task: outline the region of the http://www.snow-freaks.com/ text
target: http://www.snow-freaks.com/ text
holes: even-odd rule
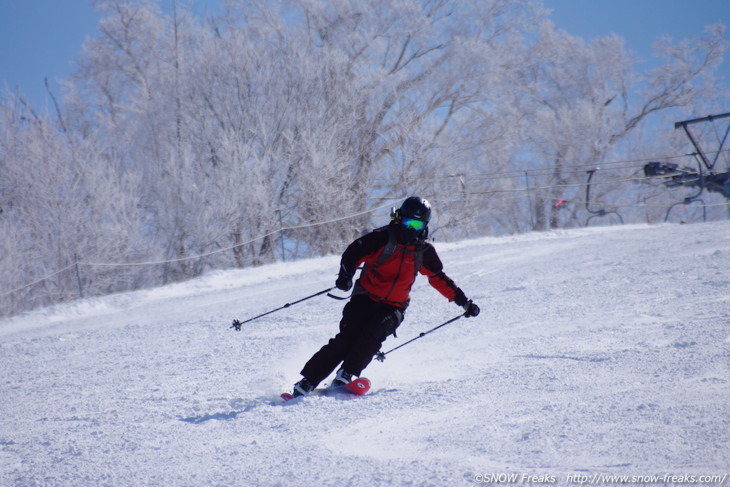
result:
[[[625,475],[601,473],[574,473],[562,475],[554,474],[514,473],[484,473],[474,475],[474,482],[481,485],[496,484],[559,484],[595,485],[630,484],[644,485],[649,484],[668,485],[672,484],[683,485],[724,485],[729,474],[712,474],[708,475],[688,474],[659,474],[637,475]]]

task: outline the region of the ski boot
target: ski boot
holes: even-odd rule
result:
[[[331,386],[333,388],[341,388],[349,384],[352,380],[352,374],[348,372],[343,368],[340,368],[337,372]]]

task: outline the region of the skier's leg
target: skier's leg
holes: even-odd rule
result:
[[[366,326],[362,327],[357,337],[353,340],[351,348],[344,358],[342,368],[353,375],[360,376],[362,372],[369,364],[374,356],[380,349],[382,344],[389,335],[394,333],[396,329],[403,320],[403,311],[396,307],[384,304],[378,304],[379,307],[378,312],[371,316],[370,322]]]
[[[353,299],[345,305],[340,325],[340,332],[310,358],[300,373],[315,386],[331,374],[342,361],[359,335],[359,331],[363,325],[363,311],[359,300]]]
[[[310,358],[301,371],[301,375],[308,379],[315,386],[332,373],[342,360],[346,352],[349,348],[349,344],[354,337],[352,333],[345,334],[344,332],[340,332]]]

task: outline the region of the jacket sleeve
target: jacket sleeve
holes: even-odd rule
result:
[[[427,247],[424,252],[422,265],[419,273],[428,276],[429,284],[443,295],[450,301],[454,301],[457,305],[462,306],[468,301],[463,291],[456,285],[454,281],[445,274],[443,270],[443,265],[434,247],[430,244],[426,244]]]
[[[340,268],[341,274],[343,271],[350,277],[354,276],[358,266],[370,255],[375,253],[386,245],[388,240],[388,232],[379,229],[371,232],[359,238],[350,244],[344,252],[341,259]]]

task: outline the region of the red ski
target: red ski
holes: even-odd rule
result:
[[[368,378],[360,377],[343,386],[339,387],[338,390],[342,392],[348,392],[352,394],[360,396],[366,394],[370,390],[371,384]]]
[[[334,393],[337,394],[350,394],[360,396],[365,394],[370,390],[371,384],[368,378],[361,377],[356,379],[345,385],[333,388],[330,388],[313,392],[326,395]],[[293,395],[289,393],[281,393],[282,404],[294,399]]]

